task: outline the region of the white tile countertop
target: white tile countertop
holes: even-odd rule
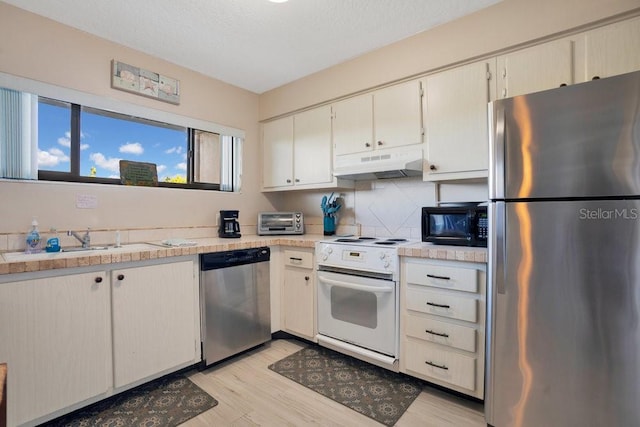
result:
[[[316,242],[325,239],[323,235],[313,234],[298,236],[265,236],[249,235],[236,239],[225,239],[216,237],[191,239],[196,245],[177,247],[166,247],[162,245],[161,241],[129,244],[119,248],[111,248],[104,250],[94,250],[71,252],[42,253],[26,255],[14,252],[0,254],[0,275],[79,267],[173,257],[264,246],[288,246],[314,248]],[[418,242],[397,248],[400,256],[485,263],[487,259],[487,248],[479,248],[448,246],[440,246],[427,243]]]

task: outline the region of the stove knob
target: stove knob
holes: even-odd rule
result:
[[[379,257],[382,260],[386,258],[387,254],[384,252],[380,252]]]
[[[322,256],[323,261],[326,261],[328,259],[328,255],[327,254],[323,254],[323,258]]]
[[[331,254],[333,251],[333,249],[329,247],[326,252],[329,254]]]
[[[389,261],[385,261],[384,266],[386,268],[388,268],[390,266],[390,262]]]

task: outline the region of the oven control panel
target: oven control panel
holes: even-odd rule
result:
[[[318,265],[322,265],[370,272],[392,273],[396,278],[398,273],[398,256],[396,248],[377,247],[319,242],[316,246],[316,258]]]

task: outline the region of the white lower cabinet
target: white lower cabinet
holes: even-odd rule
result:
[[[45,272],[19,274],[16,278],[0,277],[0,360],[8,365],[7,410],[8,426],[39,424],[138,384],[197,362],[199,358],[199,319],[197,266],[192,258],[176,262],[130,263],[131,268],[108,270],[91,267],[78,268],[64,275],[58,270],[55,276],[47,276]]]
[[[315,275],[313,268],[313,251],[297,249],[293,250],[284,249],[283,270],[282,317],[283,330],[292,334],[312,341],[316,341],[316,298]]]
[[[98,272],[11,282],[0,284],[0,360],[8,365],[7,403],[7,426],[13,426],[23,424],[77,403],[106,393],[111,385],[111,338],[109,294],[109,286],[104,270]]]
[[[401,267],[401,325],[400,348],[400,371],[407,374],[480,399],[484,399],[485,323],[486,299],[486,264],[402,257]]]
[[[198,320],[194,305],[197,300],[196,289],[194,285],[194,264],[191,260],[177,263],[113,270],[111,273],[113,330],[114,384],[116,389],[161,372],[193,362],[199,340],[194,325]]]

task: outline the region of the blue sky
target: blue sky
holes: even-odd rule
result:
[[[91,113],[83,112],[81,120],[81,175],[89,177],[92,166],[96,168],[96,177],[119,178],[119,159],[155,163],[158,171],[158,180],[162,181],[166,177],[172,177],[177,175],[186,176],[186,160],[187,138],[186,131],[180,131],[112,118]],[[39,102],[38,121],[38,168],[43,170],[70,171],[70,139],[70,109]]]

